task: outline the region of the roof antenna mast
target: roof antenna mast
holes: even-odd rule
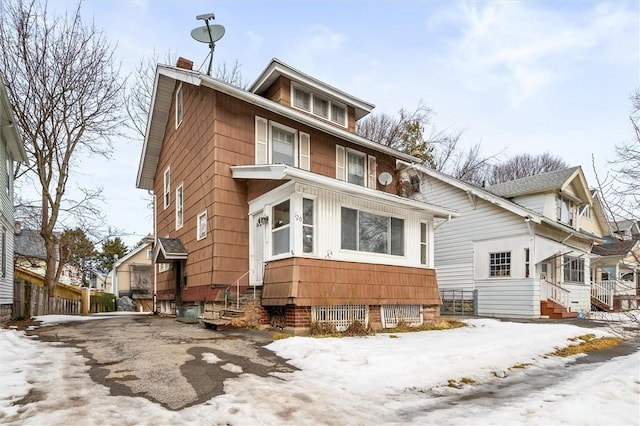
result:
[[[198,27],[192,30],[191,33],[192,38],[203,43],[208,43],[210,50],[208,55],[209,61],[207,72],[207,76],[211,76],[211,72],[213,57],[215,46],[215,42],[222,38],[225,33],[225,28],[221,25],[210,25],[208,20],[214,20],[216,16],[212,13],[207,13],[196,16],[196,20],[205,20],[205,26]]]

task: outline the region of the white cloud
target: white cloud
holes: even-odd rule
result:
[[[461,32],[460,38],[453,41],[456,62],[464,84],[473,90],[494,89],[502,86],[511,106],[516,107],[555,84],[575,75],[575,67],[598,46],[612,41],[612,35],[622,31],[632,24],[623,7],[616,7],[609,5],[597,5],[591,10],[579,10],[568,5],[566,10],[546,10],[539,5],[527,2],[492,2],[466,4],[461,7],[461,17],[457,23]]]

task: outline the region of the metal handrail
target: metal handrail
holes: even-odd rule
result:
[[[225,290],[225,310],[227,309],[229,292],[230,288],[235,285],[236,287],[236,310],[239,310],[239,284],[240,280],[241,280],[248,275],[250,271],[247,271],[235,281],[232,285],[228,286]]]

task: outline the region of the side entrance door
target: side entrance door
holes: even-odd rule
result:
[[[251,216],[251,218],[249,226],[251,227],[250,232],[250,285],[255,286],[263,286],[264,258],[264,235],[267,223],[263,221],[263,211],[260,211]]]

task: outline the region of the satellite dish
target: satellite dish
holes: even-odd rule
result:
[[[194,40],[204,43],[214,43],[223,37],[225,33],[225,28],[221,25],[210,25],[196,28],[191,31],[191,35]]]
[[[196,28],[191,31],[192,38],[199,42],[208,43],[210,48],[208,69],[207,71],[207,75],[211,76],[211,71],[213,56],[215,48],[215,42],[222,38],[225,33],[225,28],[221,25],[210,25],[209,20],[215,19],[215,15],[212,13],[207,13],[196,16],[196,19],[200,20],[204,20],[206,25],[201,27]]]
[[[379,174],[378,180],[381,185],[385,186],[389,185],[392,181],[393,179],[392,175],[388,172],[383,172]]]

